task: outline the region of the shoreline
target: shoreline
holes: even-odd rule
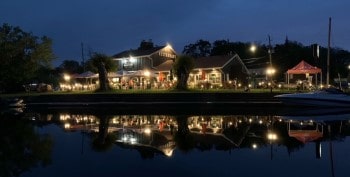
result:
[[[277,98],[273,97],[281,93],[189,93],[183,92],[185,93],[163,93],[159,94],[155,93],[123,94],[58,94],[48,95],[28,96],[24,96],[20,97],[26,105],[96,105],[160,105],[167,104],[165,105],[180,104],[200,105],[203,104],[230,104],[234,105],[243,104],[279,104],[280,102]]]

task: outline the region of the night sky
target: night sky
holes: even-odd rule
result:
[[[328,32],[328,18],[332,18],[331,46],[350,50],[350,0],[344,0],[123,0],[61,0],[57,1],[41,0],[0,0],[0,23],[7,23],[13,26],[18,26],[25,31],[30,32],[37,36],[45,35],[53,39],[54,52],[57,58],[53,64],[57,65],[67,59],[81,60],[81,43],[84,42],[84,50],[90,50],[112,55],[124,50],[138,47],[141,40],[151,40],[157,45],[164,45],[170,42],[178,54],[182,52],[184,46],[190,43],[194,43],[199,39],[209,40],[211,43],[215,40],[228,39],[233,42],[237,41],[267,44],[269,34],[273,44],[283,43],[287,35],[289,40],[297,41],[305,45],[317,43],[327,48]]]

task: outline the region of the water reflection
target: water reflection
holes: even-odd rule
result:
[[[0,176],[4,177],[11,176],[20,176],[24,172],[34,167],[40,166],[44,167],[50,165],[52,161],[51,157],[51,153],[53,145],[53,141],[52,137],[48,134],[43,134],[38,132],[35,127],[33,123],[26,120],[17,114],[1,113],[0,122]]]
[[[187,153],[194,151],[203,152],[216,151],[231,152],[237,149],[245,149],[253,151],[269,148],[269,160],[275,159],[276,147],[285,147],[289,155],[302,149],[308,144],[314,143],[314,159],[322,159],[322,143],[337,142],[344,141],[346,137],[350,135],[350,117],[346,114],[341,117],[337,114],[337,119],[323,119],[313,116],[305,117],[295,116],[263,115],[132,115],[92,113],[84,114],[67,111],[43,112],[30,112],[26,111],[19,114],[4,114],[0,120],[1,144],[8,144],[8,146],[1,146],[0,151],[1,160],[5,166],[0,169],[0,176],[18,176],[22,173],[40,164],[46,166],[51,164],[51,152],[54,141],[49,134],[37,131],[35,127],[43,127],[49,125],[59,126],[65,133],[81,132],[83,142],[86,137],[90,140],[91,149],[97,152],[107,152],[116,147],[124,149],[136,150],[142,159],[152,159],[158,156],[172,158],[177,155],[175,151]],[[84,141],[80,152],[84,153]]]
[[[306,120],[293,119],[290,117],[263,115],[197,115],[193,116],[181,115],[176,116],[164,115],[86,115],[80,114],[60,113],[56,115],[48,114],[33,118],[32,114],[23,116],[36,122],[55,123],[59,125],[66,131],[81,131],[89,135],[93,140],[93,145],[97,151],[110,149],[112,144],[116,143],[116,145],[126,148],[134,148],[141,151],[142,147],[146,149],[153,149],[155,153],[161,153],[167,156],[173,156],[172,151],[176,148],[182,151],[189,151],[194,149],[198,149],[202,151],[214,149],[221,150],[231,150],[237,148],[251,148],[255,149],[273,144],[287,147],[289,153],[297,150],[303,147],[305,143],[313,142],[317,143],[328,140],[335,140],[340,141],[348,136],[349,128],[349,121],[347,116],[344,120],[336,120],[316,121],[312,119]]]

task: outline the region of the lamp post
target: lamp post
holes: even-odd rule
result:
[[[270,82],[269,83],[270,89],[270,93],[272,93],[273,83],[273,82],[272,78],[275,73],[276,72],[274,68],[270,66],[270,67],[267,68],[266,73],[266,74],[269,78]]]
[[[146,84],[146,89],[147,89],[151,88],[149,87],[150,83],[149,78],[150,80],[150,75],[151,75],[150,71],[146,70],[144,72],[144,76],[146,77],[146,81],[145,86]]]
[[[71,79],[70,75],[66,74],[65,73],[63,77],[67,85],[68,90],[72,89],[69,87],[71,87],[70,84],[70,79]]]
[[[266,74],[269,78],[269,83],[270,91],[272,94],[273,82],[273,75],[274,75],[276,71],[273,66],[272,63],[272,48],[270,35],[268,35],[268,43],[269,41],[268,49],[269,61],[269,65],[267,69],[266,70]],[[257,49],[256,45],[253,44],[252,46],[251,44],[250,51],[254,53]]]

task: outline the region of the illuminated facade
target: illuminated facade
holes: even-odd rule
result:
[[[194,88],[220,88],[227,87],[234,84],[238,85],[238,83],[244,82],[249,74],[249,70],[247,69],[245,65],[237,54],[233,55],[213,56],[199,58],[195,59],[195,66],[191,73],[188,81],[189,87]]]
[[[142,41],[139,48],[135,50],[127,50],[119,53],[113,56],[113,60],[115,60],[118,66],[116,74],[116,78],[113,82],[121,83],[126,82],[134,88],[145,86],[146,84],[150,84],[151,88],[157,87],[164,86],[164,83],[170,81],[171,73],[171,69],[175,59],[177,55],[173,48],[169,45],[163,46],[154,46],[152,41]]]

